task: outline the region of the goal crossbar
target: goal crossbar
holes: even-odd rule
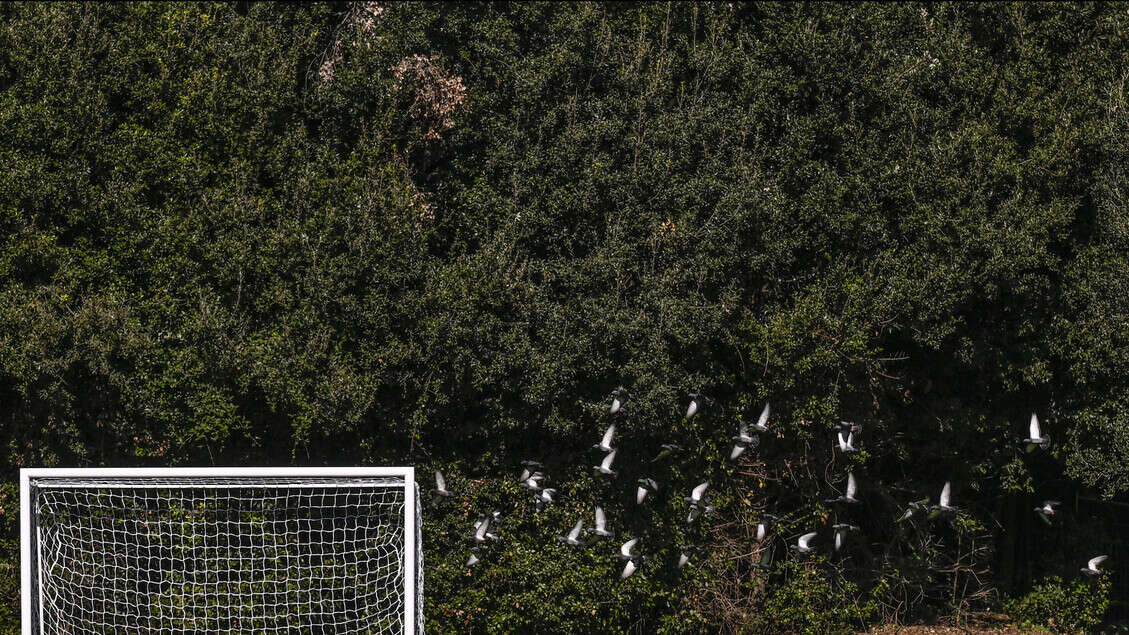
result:
[[[222,490],[324,492],[343,491],[337,496],[352,496],[348,492],[399,490],[402,496],[402,543],[398,549],[402,595],[401,611],[403,634],[422,633],[422,585],[421,538],[416,530],[419,520],[418,491],[413,467],[324,467],[280,468],[233,467],[229,468],[33,468],[20,470],[21,591],[22,635],[44,635],[43,578],[42,530],[39,525],[38,501],[48,494],[94,497],[101,501],[118,491],[138,492],[130,500],[161,495],[160,491],[191,491],[208,500],[191,498],[198,510],[178,509],[183,524],[185,515],[215,513],[214,497],[223,495]],[[308,503],[317,495],[332,509],[337,498],[327,499],[328,494],[298,494],[286,495]],[[118,524],[161,525],[161,521],[149,515],[146,521],[114,519]],[[83,536],[107,531],[103,528],[84,527],[76,532]],[[302,505],[288,501],[281,509],[285,512],[294,512]],[[93,507],[89,502],[74,505],[82,514]],[[128,551],[115,536],[113,545],[121,552]],[[257,510],[262,525],[269,524],[261,519],[263,511]],[[165,521],[166,532],[175,523]],[[310,520],[305,519],[294,522],[310,525]],[[248,524],[235,522],[236,528]],[[270,545],[278,549],[276,539]],[[343,531],[339,526],[333,535]],[[346,503],[355,507],[357,501]]]

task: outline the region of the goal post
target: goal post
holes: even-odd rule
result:
[[[423,586],[419,494],[412,468],[145,468],[21,469],[21,591],[22,635],[235,632],[258,633],[390,633],[412,635],[423,632],[422,599]]]

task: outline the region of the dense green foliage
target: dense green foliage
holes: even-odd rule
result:
[[[1085,496],[1111,498],[1129,491],[1129,111],[1129,7],[1124,5],[466,4],[2,4],[0,12],[0,462],[10,484],[18,467],[68,465],[405,464],[444,469],[459,499],[424,507],[428,628],[436,632],[632,632],[860,628],[873,621],[950,618],[1024,595],[1044,575],[1071,579],[1092,554],[1110,552],[1113,572],[1124,571],[1111,510],[1082,514]],[[785,540],[837,518],[826,503],[850,466],[859,477],[863,504],[843,515],[863,528],[835,557],[787,563]],[[651,564],[621,583],[610,545],[570,551],[552,540],[597,500],[606,506],[618,536],[638,536]],[[591,476],[611,388],[623,384],[635,395],[620,423],[617,485]],[[538,515],[511,477],[526,456],[543,458],[562,499]],[[504,511],[503,540],[472,573],[465,568],[471,518],[492,508]],[[735,463],[725,460],[739,417],[752,418],[771,400],[775,433]],[[773,533],[778,567],[769,575],[750,569],[750,529],[766,510],[786,517]],[[936,494],[952,478],[958,517],[894,524],[907,501]],[[0,592],[12,588],[16,508],[11,487],[0,490]],[[720,512],[698,529],[685,528],[684,491],[708,477]],[[861,452],[847,459],[831,450],[832,426],[841,418],[865,424]],[[1036,410],[1054,446],[1028,455],[1017,442]],[[626,482],[647,474],[663,483],[658,497],[640,511]],[[675,545],[693,538],[711,546],[692,568],[674,570]],[[1067,501],[1054,527],[1044,527],[1030,509],[1045,497]],[[693,389],[711,398],[699,418],[683,421],[681,398]],[[661,442],[674,440],[691,449],[671,463],[650,464]],[[2,599],[0,629],[14,620],[15,600]],[[1012,605],[1028,620],[1042,619],[1032,600]]]
[[[1059,577],[1052,577],[1039,584],[1027,595],[1007,603],[1006,609],[1023,629],[1049,628],[1053,632],[1091,632],[1099,626],[1108,606],[1108,580],[1099,580],[1096,584],[1086,580],[1077,580],[1072,584],[1066,584]]]

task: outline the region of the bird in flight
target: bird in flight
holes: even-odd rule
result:
[[[838,446],[840,450],[845,453],[857,452],[857,448],[853,445],[854,439],[854,432],[848,432],[846,437],[841,429],[837,434],[838,438]]]
[[[1057,513],[1056,507],[1061,504],[1059,501],[1045,500],[1041,507],[1036,507],[1035,510],[1039,515],[1040,517],[1048,526],[1051,525],[1051,517]]]
[[[1037,447],[1045,449],[1050,445],[1050,438],[1045,436],[1041,433],[1040,425],[1036,413],[1032,413],[1029,425],[1029,437],[1022,440],[1027,444],[1026,448],[1027,452],[1031,452]]]
[[[454,492],[447,487],[445,478],[441,471],[435,471],[436,489],[435,493],[439,496],[446,498],[454,497]]]
[[[586,543],[579,537],[584,529],[584,521],[581,517],[566,536],[558,535],[557,540],[569,546],[582,546]]]
[[[601,506],[595,506],[595,527],[587,530],[590,533],[603,537],[609,537],[613,536],[613,533],[607,529],[607,523],[605,514]]]
[[[752,425],[753,429],[759,432],[768,432],[768,420],[771,412],[770,405],[767,401],[759,417],[757,422]]]
[[[709,486],[709,481],[700,484],[694,487],[689,497],[683,498],[690,503],[690,510],[687,518],[687,522],[692,522],[699,514],[703,507],[707,507],[702,500],[706,491]]]
[[[609,414],[614,415],[620,412],[626,402],[632,396],[620,385],[617,389],[612,392],[612,401],[609,410]]]
[[[845,539],[847,532],[852,531],[856,531],[860,528],[851,524],[839,523],[832,526],[834,533],[834,548],[837,552],[841,547]]]
[[[613,439],[615,431],[615,425],[611,424],[606,430],[600,442],[592,446],[605,452],[612,452],[613,450],[611,443]]]
[[[931,513],[930,517],[934,517],[942,513],[949,513],[957,511],[957,507],[951,505],[951,483],[946,481],[941,492],[938,504],[930,507]]]
[[[661,451],[651,462],[655,462],[683,449],[679,445],[671,443],[662,444]]]
[[[1104,561],[1108,559],[1108,555],[1100,555],[1089,560],[1087,566],[1080,570],[1087,575],[1094,576],[1098,575],[1104,572],[1098,568]]]
[[[633,538],[623,544],[617,557],[622,560],[627,561],[621,573],[621,579],[626,578],[633,574],[646,558],[638,554],[633,554],[632,550],[638,542],[638,538]]]
[[[824,502],[833,503],[847,503],[852,504],[860,502],[856,497],[857,489],[857,483],[853,474],[853,472],[849,472],[847,482],[846,492],[842,495],[836,498],[827,500]]]
[[[601,474],[616,476],[616,472],[611,467],[618,451],[614,449],[607,454],[605,456],[603,460],[599,466],[594,466],[593,469]]]
[[[653,478],[640,478],[637,482],[637,490],[636,494],[637,504],[641,504],[649,493],[657,491],[659,487],[658,483]]]
[[[690,419],[698,413],[700,406],[700,401],[701,395],[697,393],[689,393],[688,397],[690,400],[685,415],[685,419]]]
[[[814,551],[814,547],[810,546],[811,541],[817,536],[817,532],[810,532],[799,537],[797,544],[792,546],[792,548],[800,553],[806,554]]]

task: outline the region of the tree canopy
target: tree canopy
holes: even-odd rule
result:
[[[0,4],[0,403],[2,407],[0,587],[18,595],[15,470],[30,466],[415,464],[423,476],[442,468],[458,498],[424,505],[426,620],[431,632],[667,632],[861,629],[874,622],[949,619],[1000,606],[1046,624],[1045,597],[1068,598],[1080,630],[1126,607],[1126,585],[1103,579],[1072,588],[1087,558],[1108,551],[1118,581],[1129,571],[1118,529],[1129,523],[1119,504],[1129,487],[1129,97],[1129,7],[1123,4],[276,3]],[[619,535],[637,536],[653,564],[621,583],[610,546],[571,551],[552,539],[601,502]],[[801,561],[787,554],[787,539],[847,516],[862,528],[842,552]],[[634,395],[618,422],[618,481],[593,476],[611,391],[621,384]],[[543,460],[561,498],[538,514],[514,479],[525,457]],[[476,513],[502,510],[504,542],[470,572],[464,565]],[[947,479],[962,510],[954,519],[896,524],[908,500],[936,496]],[[730,437],[769,401],[774,413],[760,446],[729,462]],[[766,512],[779,515],[772,572],[754,571],[752,531]],[[719,513],[688,529],[682,497],[700,480],[712,481]],[[839,513],[827,500],[852,469],[860,481],[861,508]],[[859,453],[844,457],[831,446],[840,419],[863,424]],[[1032,412],[1038,413],[1052,446],[1029,454],[1021,445]],[[706,545],[695,566],[678,571],[667,563],[688,539]],[[633,480],[648,475],[662,484],[653,504],[635,506]],[[1030,510],[1047,497],[1065,502],[1051,528]],[[682,418],[689,391],[708,397],[699,417]],[[688,449],[670,462],[650,462],[666,441]],[[0,604],[0,626],[18,619],[16,599]]]

